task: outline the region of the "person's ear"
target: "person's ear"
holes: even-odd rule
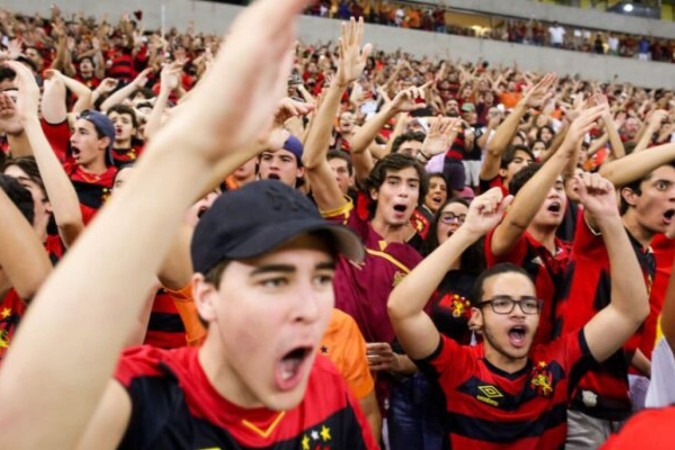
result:
[[[199,315],[201,319],[208,323],[216,321],[216,303],[219,298],[217,287],[206,281],[203,275],[199,273],[196,273],[191,280],[193,299]]]

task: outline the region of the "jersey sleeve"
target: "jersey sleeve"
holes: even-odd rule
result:
[[[320,211],[321,215],[326,219],[343,225],[348,225],[351,214],[354,209],[354,203],[350,198],[346,197],[345,202],[342,206],[333,210],[325,211]]]
[[[461,345],[444,335],[440,334],[440,338],[438,346],[436,350],[426,358],[414,361],[418,368],[427,375],[435,379],[441,379],[441,386],[452,386],[456,384],[456,380],[468,371],[471,371],[476,361],[471,348]]]
[[[186,330],[186,337],[188,345],[193,346],[200,345],[206,337],[206,330],[199,318],[196,306],[193,301],[191,285],[189,284],[177,291],[172,290],[165,287],[164,289],[171,298],[172,298]]]
[[[672,379],[675,372],[675,356],[671,347],[665,338],[661,338],[654,350],[652,355],[651,380],[647,394],[646,401],[646,407],[663,407],[671,404],[675,404],[675,384]]]

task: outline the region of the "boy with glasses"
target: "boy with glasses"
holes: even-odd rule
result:
[[[424,310],[427,301],[451,264],[473,243],[495,226],[510,203],[511,197],[504,198],[496,187],[473,201],[463,226],[412,271],[392,292],[388,305],[389,313],[399,341],[406,352],[426,374],[438,382],[445,395],[444,401],[447,413],[446,429],[452,447],[487,449],[508,447],[519,448],[561,448],[566,438],[566,408],[571,391],[586,365],[609,357],[634,333],[649,311],[647,292],[640,281],[640,268],[622,224],[616,204],[612,184],[597,175],[585,174],[574,179],[584,208],[597,220],[611,260],[612,302],[581,329],[567,334],[547,344],[532,345],[539,323],[542,304],[536,295],[534,284],[523,269],[511,264],[497,264],[483,273],[476,282],[472,308],[472,321],[484,336],[483,342],[473,347],[463,346],[439,333]]]

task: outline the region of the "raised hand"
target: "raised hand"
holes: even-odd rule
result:
[[[340,84],[345,85],[350,83],[355,80],[362,74],[366,64],[367,59],[371,52],[372,48],[371,44],[366,44],[361,50],[361,44],[363,37],[363,31],[364,27],[363,18],[359,18],[358,23],[352,17],[348,23],[341,23],[341,36],[338,43],[339,53],[339,58],[336,79]]]
[[[557,81],[557,77],[555,73],[550,73],[546,75],[525,94],[524,99],[525,102],[528,107],[540,108],[552,94],[552,89]]]
[[[450,118],[438,117],[432,121],[428,132],[420,150],[423,156],[429,158],[442,153],[449,149],[461,128],[461,119],[457,118]]]
[[[585,172],[581,174],[577,173],[574,177],[572,186],[579,198],[579,200],[587,212],[593,215],[596,221],[612,218],[619,218],[619,211],[617,206],[615,189],[613,185],[610,181],[595,173]]]
[[[562,145],[568,152],[573,152],[579,142],[595,125],[595,121],[599,119],[604,114],[609,112],[607,105],[600,105],[588,109],[580,113],[576,119],[571,124],[568,130]]]
[[[19,118],[19,117],[16,105],[10,96],[5,93],[0,93],[0,132],[4,132],[10,135],[17,135],[21,133],[24,128]]]
[[[132,81],[133,84],[140,88],[144,87],[147,84],[149,75],[152,73],[153,69],[151,68],[146,68],[138,74],[136,78]]]
[[[160,86],[170,92],[174,90],[178,87],[180,80],[180,75],[183,66],[181,62],[176,61],[172,63],[165,64],[160,74],[161,85]]]
[[[18,90],[18,95],[16,105],[17,114],[22,123],[30,117],[37,117],[38,113],[38,108],[40,97],[40,90],[32,71],[25,65],[21,63],[13,61],[9,61],[4,63],[15,72],[16,76],[14,81]]]
[[[250,145],[270,129],[279,101],[287,90],[287,81],[292,66],[296,37],[296,17],[311,0],[259,0],[244,10],[232,26],[215,59],[212,69],[207,72],[194,90],[190,100],[195,106],[178,111],[172,119],[172,132],[162,136],[158,134],[156,141],[162,138],[173,140],[177,134],[182,135],[185,130],[200,129],[199,151],[204,158],[217,161],[225,154],[229,154],[235,149]],[[226,136],[227,145],[223,145]]]
[[[289,119],[295,117],[305,116],[315,109],[315,105],[297,101],[287,97],[281,100],[278,105],[277,110],[275,113],[275,125],[281,126]]]
[[[100,93],[106,94],[111,92],[116,88],[118,84],[118,80],[113,78],[106,78],[102,80],[97,89]]]
[[[477,197],[471,202],[466,219],[462,227],[466,227],[468,231],[477,236],[483,236],[498,225],[507,209],[514,197],[510,195],[504,197],[500,188],[492,188],[483,194]]]
[[[390,105],[393,109],[395,113],[405,112],[409,112],[425,108],[427,103],[417,103],[418,99],[425,100],[425,91],[429,83],[428,83],[420,87],[412,87],[399,92],[392,101]]]

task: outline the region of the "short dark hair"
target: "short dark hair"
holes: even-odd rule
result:
[[[421,205],[428,190],[428,180],[426,171],[419,161],[410,156],[394,153],[386,156],[377,162],[364,182],[364,186],[369,197],[371,190],[379,191],[389,172],[397,172],[405,169],[411,167],[415,169],[420,179],[418,205]],[[374,214],[377,206],[377,201],[371,201],[369,207],[371,218]]]
[[[537,171],[541,168],[542,164],[538,163],[534,163],[524,167],[515,174],[509,183],[509,193],[515,196],[526,183],[535,175]]]
[[[110,117],[110,114],[114,112],[120,115],[126,114],[130,116],[132,121],[132,125],[134,129],[138,129],[139,125],[138,119],[135,110],[131,107],[127,105],[123,104],[116,104],[109,108],[106,113],[106,116]]]
[[[403,143],[411,141],[424,142],[426,136],[423,132],[417,131],[410,131],[400,135],[396,137],[392,145],[391,153],[397,153],[400,147]]]
[[[501,159],[500,166],[501,169],[506,169],[509,164],[514,160],[517,152],[520,151],[525,153],[529,155],[533,161],[536,160],[535,155],[529,147],[522,145],[509,145],[503,154]]]
[[[34,224],[34,202],[31,193],[14,178],[0,173],[0,187],[19,210],[29,223],[32,225]]]
[[[474,283],[471,301],[473,306],[477,306],[482,302],[482,298],[484,294],[484,287],[486,280],[494,276],[509,273],[517,273],[523,275],[531,280],[530,276],[522,267],[509,263],[499,263],[483,271],[479,276]]]
[[[9,167],[16,166],[26,173],[29,179],[37,184],[43,192],[46,199],[48,199],[48,194],[42,178],[36,161],[33,156],[22,156],[20,157],[12,158],[5,161],[2,166],[2,173]]]
[[[653,170],[649,173],[641,178],[623,186],[619,189],[620,195],[620,205],[619,209],[622,216],[626,213],[631,206],[625,201],[622,191],[624,188],[628,188],[633,191],[636,195],[640,196],[642,193],[641,189],[641,185],[644,181],[648,181],[653,176]],[[675,162],[671,162],[658,167],[669,166],[675,168]]]
[[[352,176],[354,172],[353,167],[352,161],[350,155],[344,151],[337,149],[330,149],[327,154],[327,160],[329,161],[333,159],[341,159],[346,161],[349,175]]]

